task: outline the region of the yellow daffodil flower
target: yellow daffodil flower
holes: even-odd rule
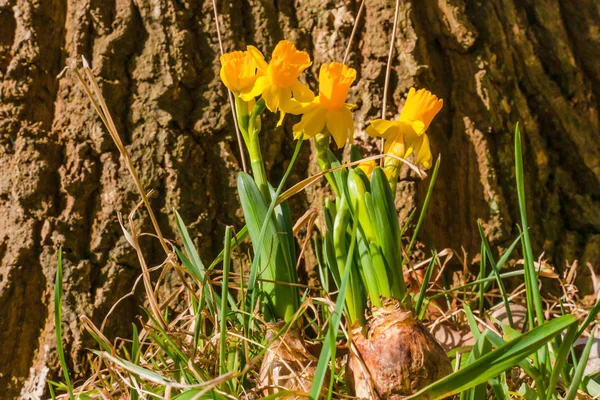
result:
[[[314,99],[314,95],[310,89],[298,80],[299,75],[312,64],[307,52],[298,50],[291,42],[284,40],[278,43],[273,52],[271,61],[267,64],[261,52],[253,46],[248,46],[248,52],[252,55],[253,61],[260,74],[251,91],[241,96],[246,102],[261,94],[268,109],[273,112],[281,111],[280,124],[286,112],[298,112],[301,108],[300,102],[309,102]]]
[[[371,175],[373,171],[378,165],[378,163],[374,160],[368,160],[370,161],[365,161],[360,163],[358,166],[359,170],[360,169],[370,178]]]
[[[343,64],[335,62],[321,66],[319,77],[319,95],[310,103],[304,105],[302,120],[293,127],[294,136],[298,137],[303,131],[306,139],[323,132],[326,128],[340,148],[344,146],[347,140],[351,140],[353,131],[353,118],[350,111],[355,105],[345,103],[349,88],[356,78],[356,71]]]
[[[235,96],[242,96],[251,92],[257,79],[260,75],[255,64],[254,64],[252,55],[247,51],[236,51],[227,53],[220,57],[221,65],[220,74],[220,78],[227,88],[233,92]]]
[[[417,90],[411,88],[398,122],[379,119],[371,121],[371,125],[365,130],[371,137],[381,137],[385,139],[384,150],[386,154],[391,154],[404,159],[414,153],[416,157],[416,162],[422,164],[424,168],[430,168],[432,159],[429,141],[426,131],[434,117],[441,109],[444,101],[425,89]]]

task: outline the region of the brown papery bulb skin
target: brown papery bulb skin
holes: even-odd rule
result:
[[[352,394],[361,399],[401,399],[446,376],[452,372],[451,363],[444,350],[436,340],[415,316],[412,310],[403,310],[397,300],[388,300],[382,307],[374,308],[367,322],[366,338],[361,327],[354,328],[352,340],[359,354],[354,351],[350,352],[347,370],[348,385]],[[365,366],[361,362],[361,357]]]
[[[273,342],[268,348],[261,365],[259,376],[259,383],[264,397],[285,390],[296,392],[279,398],[284,399],[294,399],[307,398],[312,386],[318,359],[308,351],[298,328],[293,329],[273,340],[284,324],[278,323],[268,326],[266,335],[267,343]],[[328,387],[328,381],[322,387]]]

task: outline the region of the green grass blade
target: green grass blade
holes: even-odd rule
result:
[[[533,252],[530,238],[526,210],[525,185],[524,178],[522,146],[521,134],[517,123],[515,130],[515,155],[516,177],[517,188],[523,235],[525,262],[526,277],[530,282],[528,293],[532,298],[538,326],[544,322],[544,315],[542,302],[537,283],[537,274],[535,270]]]
[[[594,335],[593,332],[587,342],[576,369],[568,391],[565,400],[573,400],[577,397],[577,392],[582,381],[585,369],[591,350],[594,339]]]
[[[464,304],[463,309],[467,317],[467,322],[475,340],[479,340],[479,339],[481,335],[481,331],[480,331],[476,320],[475,319],[471,309],[468,305]]]
[[[499,290],[500,290],[501,296],[507,315],[510,327],[514,329],[514,324],[513,320],[512,313],[508,299],[508,297],[503,281],[500,277],[500,271],[497,266],[494,259],[489,243],[486,237],[482,225],[478,220],[478,227],[482,242],[483,246],[484,247],[490,264],[495,275]]]
[[[175,211],[176,222],[179,232],[182,237],[185,251],[189,259],[190,263],[187,267],[190,268],[189,272],[200,282],[204,282],[205,268],[195,247],[187,229],[179,213]]]
[[[433,268],[435,264],[437,258],[437,254],[438,253],[434,252],[430,263],[429,264],[425,273],[423,282],[421,286],[420,291],[415,307],[415,311],[416,315],[420,315],[421,308],[425,297],[427,288],[433,272]]]
[[[248,237],[248,229],[245,224],[240,231],[235,235],[232,241],[232,251],[238,247],[239,247],[242,242]],[[213,261],[210,265],[207,270],[209,271],[213,269],[223,260],[224,254],[224,250],[222,250]]]
[[[330,321],[329,329],[322,349],[319,358],[315,372],[313,384],[308,399],[315,400],[319,398],[325,378],[327,373],[329,361],[336,359],[334,354],[337,332],[341,319],[345,302],[345,296],[350,278],[350,274],[357,233],[357,220],[355,220],[353,226],[351,240],[347,257],[346,264],[337,299],[334,311]]]
[[[139,335],[137,327],[133,322],[132,327],[133,333],[132,337],[131,358],[132,363],[137,364],[139,363],[140,352],[140,348]],[[139,394],[135,387],[132,386],[130,389],[130,399],[135,400],[139,399]],[[135,376],[129,375],[131,380],[135,379]]]
[[[568,355],[576,338],[577,329],[577,325],[573,325],[568,328],[567,332],[563,338],[561,345],[556,356],[556,361],[553,368],[547,388],[546,400],[551,400],[555,396],[556,392],[555,387],[559,377],[567,360]]]
[[[482,279],[485,278],[487,265],[486,254],[484,247],[482,242],[480,249],[480,269],[478,279]],[[484,291],[485,284],[481,283],[479,286],[478,298],[479,302],[479,311],[480,315],[483,315],[484,301],[485,300],[484,296],[485,290]]]
[[[219,364],[220,374],[224,374],[227,373],[226,357],[227,331],[227,308],[226,293],[228,293],[228,286],[230,266],[231,256],[231,227],[227,226],[225,230],[223,267],[223,274],[221,282],[222,292],[220,310],[220,321]]]
[[[535,328],[530,331],[498,348],[463,368],[421,390],[413,395],[406,398],[406,400],[421,399],[421,400],[440,399],[467,390],[487,381],[519,363],[528,356],[535,352],[562,331],[577,322],[575,316],[567,315],[550,321],[541,326]]]
[[[421,226],[424,220],[433,191],[437,178],[441,161],[441,156],[438,156],[431,178],[427,193],[416,225],[409,245],[406,250],[406,255],[410,254],[415,242]],[[403,266],[405,261],[403,260]]]
[[[445,296],[449,293],[462,290],[472,286],[475,286],[484,283],[491,282],[496,280],[496,276],[492,276],[483,279],[479,279],[468,283],[463,285],[444,290],[444,291],[431,296],[429,299],[432,300],[441,296]],[[524,270],[513,271],[504,273],[499,276],[503,279],[506,278],[519,276],[524,275]]]
[[[592,308],[587,316],[579,328],[577,333],[576,338],[578,338],[583,334],[585,330],[591,323],[595,321],[596,317],[600,311],[600,299],[598,299],[593,308]]]
[[[62,343],[62,297],[63,293],[62,289],[63,277],[62,248],[59,248],[58,253],[57,271],[56,274],[54,292],[54,317],[56,340],[57,351],[61,367],[68,391],[70,400],[74,400],[73,389],[68,370],[65,357],[64,350]]]
[[[96,355],[124,368],[129,372],[135,374],[148,381],[164,385],[175,383],[172,380],[168,379],[153,371],[143,367],[139,366],[128,361],[112,355],[106,352],[102,351],[93,351]]]
[[[475,362],[478,359],[488,354],[492,351],[492,343],[488,340],[489,330],[487,330],[482,334],[478,335],[477,341],[469,357],[469,363]],[[470,400],[477,400],[485,398],[487,387],[487,382],[483,382],[478,385],[474,387],[469,390],[469,396]],[[479,331],[476,326],[476,331]]]
[[[513,242],[509,247],[503,254],[502,256],[496,264],[498,271],[501,271],[503,266],[507,262],[514,250],[516,246],[521,240],[521,235],[519,235]],[[488,290],[490,285],[491,285],[492,281],[489,281],[484,284],[484,292]],[[491,271],[488,277],[492,277],[495,276],[495,271]]]
[[[503,386],[500,380],[496,378],[490,380],[490,385],[496,397],[496,400],[507,400],[507,398],[505,392],[509,389],[504,387]]]

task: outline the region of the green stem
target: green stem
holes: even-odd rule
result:
[[[248,145],[248,127],[249,117],[248,102],[244,101],[235,95],[235,102],[236,114],[238,126],[242,134],[245,143]]]
[[[258,134],[250,134],[250,140],[248,144],[248,148],[250,156],[250,162],[253,175],[255,181],[266,203],[269,203],[271,200],[267,177],[259,141]]]
[[[331,164],[328,156],[328,152],[330,140],[330,136],[326,130],[324,132],[316,135],[315,138],[315,149],[316,147],[318,165],[323,172],[327,171],[331,168]],[[338,188],[334,178],[331,173],[326,173],[325,177],[330,185],[336,196],[340,196],[340,192]]]
[[[253,112],[248,119],[247,133],[248,139],[246,143],[250,157],[251,167],[255,181],[266,203],[270,203],[271,197],[263,158],[260,146],[259,133],[260,135],[260,124],[255,124],[260,117],[260,116]]]

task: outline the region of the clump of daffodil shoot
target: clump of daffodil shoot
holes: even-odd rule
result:
[[[255,261],[261,265],[253,270],[259,279],[261,297],[265,319],[273,321],[281,320],[290,321],[299,306],[298,288],[288,284],[297,284],[295,265],[295,246],[289,208],[285,202],[278,205],[270,218],[266,218],[273,190],[267,179],[265,167],[260,145],[261,115],[266,109],[274,113],[280,112],[280,122],[286,112],[295,111],[301,108],[301,102],[311,102],[315,97],[309,88],[298,80],[301,73],[312,64],[308,53],[298,50],[290,41],[284,40],[276,45],[269,63],[255,46],[247,46],[247,50],[228,53],[222,56],[220,75],[222,81],[234,96],[238,124],[249,154],[253,177],[242,172],[238,178],[238,189],[247,226],[254,247]],[[264,239],[260,240],[262,227],[266,220],[267,226]]]
[[[350,355],[348,363],[348,385],[352,393],[361,398],[371,398],[372,386],[381,398],[392,398],[409,395],[449,374],[452,370],[450,362],[444,351],[436,340],[416,317],[407,293],[402,271],[401,234],[394,200],[401,160],[413,155],[416,163],[427,169],[431,167],[432,156],[426,130],[444,103],[424,88],[418,91],[411,87],[399,119],[395,121],[375,119],[367,129],[368,135],[385,138],[384,151],[386,155],[383,170],[374,161],[362,163],[359,167],[349,172],[348,191],[363,232],[358,235],[359,251],[364,240],[361,264],[364,284],[372,304],[366,323],[354,328],[353,340],[360,356]],[[384,268],[376,268],[382,257]],[[360,176],[370,177],[370,183]],[[374,273],[368,273],[372,264]],[[363,364],[370,373],[365,374]]]
[[[398,120],[393,121],[378,119],[372,121],[366,131],[370,136],[384,138],[384,153],[395,157],[386,157],[384,163],[384,169],[394,193],[399,175],[399,171],[402,163],[397,157],[405,159],[414,154],[415,161],[426,169],[431,168],[432,158],[429,139],[426,132],[433,119],[441,109],[444,101],[425,89],[416,90],[411,88]],[[362,166],[366,172],[373,168],[373,162]]]

